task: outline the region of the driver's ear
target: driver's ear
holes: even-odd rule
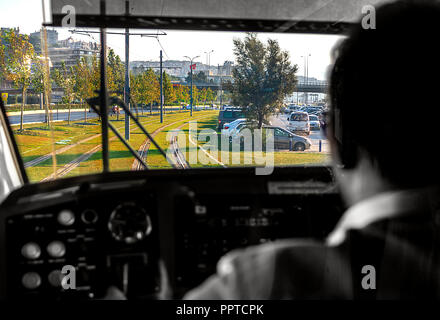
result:
[[[330,143],[333,162],[338,168],[345,169],[352,169],[356,167],[358,156],[358,149],[356,145],[347,133],[344,127],[341,115],[341,110],[337,108],[328,113],[326,119],[325,134]]]

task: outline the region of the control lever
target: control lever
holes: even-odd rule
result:
[[[167,273],[164,264],[160,261],[147,262],[148,258],[146,254],[137,254],[135,255],[121,255],[108,257],[108,267],[110,277],[114,280],[112,284],[115,288],[111,291],[117,291],[120,297],[129,298],[133,297],[147,299],[167,299],[171,297],[168,281]],[[116,295],[111,294],[110,299]]]

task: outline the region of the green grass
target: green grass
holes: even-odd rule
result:
[[[253,166],[262,165],[262,163],[257,163],[253,151],[246,151],[234,152],[230,146],[229,149],[229,155],[226,159],[222,158],[221,151],[221,141],[220,134],[218,134],[217,146],[209,142],[204,142],[209,139],[203,138],[201,131],[205,129],[215,129],[217,124],[216,122],[217,118],[216,118],[198,122],[197,135],[199,139],[198,146],[203,146],[205,150],[209,151],[211,150],[214,152],[209,152],[211,156],[221,162],[226,166]],[[262,157],[263,165],[267,161],[271,162],[273,157],[273,162],[275,166],[313,165],[322,164],[328,162],[328,154],[322,153],[308,152],[275,151],[277,152],[269,153],[263,152]],[[198,156],[197,163],[190,163],[191,168],[210,167],[223,167],[219,163],[204,155],[205,153],[199,148],[197,153],[202,155],[205,159],[202,164],[200,157]],[[195,151],[196,147],[187,140],[186,143],[186,148],[181,147],[181,151],[185,151],[186,160],[190,159],[188,153]],[[189,125],[185,125],[182,129],[188,137],[189,131]]]
[[[25,130],[21,132],[15,130],[15,135],[24,161],[26,162],[52,152],[53,148],[57,149],[77,144],[69,149],[56,155],[56,171],[101,143],[100,124],[97,119],[91,119],[85,125],[84,120],[73,122],[69,125],[65,122],[57,122],[50,131],[46,125],[25,125]],[[191,119],[188,112],[172,112],[165,114],[164,122],[160,124],[158,115],[150,116],[146,114],[139,119],[150,133],[166,125],[171,125],[155,135],[155,140],[166,152],[169,146],[167,135],[170,131],[179,127],[186,134],[186,144],[181,146],[181,150],[187,153],[196,151],[201,154],[200,145],[207,147],[215,145],[200,140],[200,132],[204,129],[216,129],[218,111],[196,111]],[[323,153],[278,151],[271,154],[262,153],[264,158],[270,160],[273,155],[275,166],[304,165],[322,164],[328,161],[328,155]],[[109,145],[110,167],[111,171],[121,171],[131,170],[134,158],[124,145],[110,131],[109,135],[110,141]],[[83,162],[64,177],[102,172],[102,154],[100,150],[92,155],[88,160]],[[53,173],[55,169],[51,158],[33,167],[27,168],[27,172],[31,181],[39,181]],[[239,159],[239,163],[232,163],[232,158],[221,159],[220,152],[210,154],[215,158],[222,161],[227,166],[257,166],[252,152],[239,152],[230,152],[230,156],[235,154]],[[148,152],[147,163],[150,169],[171,169],[170,165],[152,143]],[[145,141],[146,137],[132,122],[130,144],[137,151]],[[198,147],[188,142],[189,128],[188,121],[197,120],[197,134],[199,136]],[[192,168],[213,167],[220,167],[222,166],[211,159],[207,158],[208,163],[202,163],[198,158],[196,163],[190,163]],[[111,123],[124,135],[125,121],[121,115],[118,122],[114,116],[110,118]],[[77,143],[83,140],[94,136],[96,136],[88,141]],[[220,147],[220,134],[217,138]]]
[[[121,141],[114,139],[109,143],[110,167],[111,171],[122,171],[131,170],[134,158]],[[145,126],[149,133],[151,134],[156,130],[171,123],[178,122],[162,131],[167,132],[187,121],[202,116],[210,114],[215,117],[219,112],[206,111],[199,113],[195,113],[191,119],[187,112],[183,113],[167,114],[163,123],[159,123],[157,116],[152,123],[150,118],[145,118],[146,120],[141,121]],[[102,171],[102,156],[99,151],[89,159],[73,170],[67,176],[72,176],[89,173],[97,173]],[[151,169],[158,168],[171,168],[167,161],[160,155],[152,143],[148,152],[147,163]],[[145,141],[147,137],[136,127],[133,125],[130,138],[130,145],[137,151]],[[165,133],[160,133],[156,135],[155,140],[165,151],[168,146]],[[111,139],[114,136],[111,132],[110,136]],[[79,146],[72,149],[81,148]],[[91,146],[87,149],[90,149],[94,146]],[[123,130],[119,132],[123,133]]]

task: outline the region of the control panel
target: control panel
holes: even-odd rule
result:
[[[127,172],[74,178],[27,186],[12,193],[0,207],[0,295],[21,299],[87,299],[102,298],[110,286],[117,286],[128,299],[156,299],[162,296],[164,267],[173,297],[179,298],[214,273],[219,259],[226,253],[237,248],[288,238],[306,238],[323,239],[334,227],[344,210],[339,194],[328,168],[311,168],[276,169],[271,176],[255,176],[253,169],[216,170]]]
[[[153,295],[159,290],[158,261],[158,243],[156,225],[157,221],[153,194],[142,194],[117,192],[105,197],[99,196],[84,202],[88,205],[83,206],[82,201],[66,202],[60,205],[9,217],[6,221],[8,288],[13,296],[55,298],[93,298],[103,296],[107,287],[115,284],[127,295],[146,296]]]
[[[216,265],[221,256],[233,249],[288,238],[307,238],[324,239],[336,224],[343,210],[338,194],[295,195],[236,195],[232,194],[219,196],[213,195],[198,196],[196,200],[188,197],[179,197],[175,199],[179,214],[176,214],[176,285],[183,290],[193,288],[216,271]]]

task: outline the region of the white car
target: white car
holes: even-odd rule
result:
[[[316,130],[320,130],[320,124],[319,117],[315,115],[310,115],[309,113],[309,116],[310,130],[314,131]]]
[[[310,127],[309,116],[307,112],[297,111],[296,112],[292,112],[289,116],[287,120],[288,122],[288,130],[294,133],[303,133],[307,135],[311,134],[310,133]]]
[[[222,135],[226,135],[229,136],[234,129],[241,123],[245,122],[246,120],[246,118],[239,118],[229,123],[225,123],[223,126],[222,132],[221,130]]]

